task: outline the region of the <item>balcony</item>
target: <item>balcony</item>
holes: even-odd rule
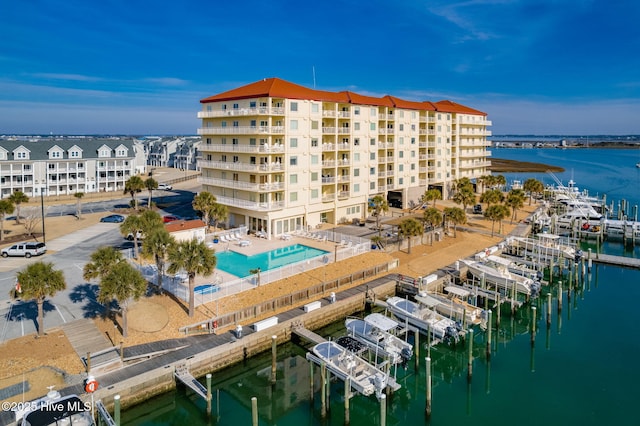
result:
[[[206,136],[209,135],[244,135],[242,134],[250,135],[273,134],[284,134],[284,126],[238,126],[236,127],[233,126],[229,127],[207,127],[198,129],[198,135]]]
[[[201,152],[228,152],[251,153],[280,153],[284,152],[284,145],[280,144],[268,145],[257,145],[235,144],[205,144],[200,147]]]
[[[324,118],[325,117],[335,117],[337,116],[337,112],[332,110],[323,110],[322,114]]]
[[[336,127],[322,127],[322,133],[336,133]]]
[[[336,161],[334,160],[326,160],[321,162],[322,166],[323,167],[332,168],[336,166]]]
[[[216,198],[218,203],[232,207],[240,208],[248,210],[257,211],[270,211],[281,210],[286,207],[284,201],[260,202],[245,200],[217,195]]]
[[[322,195],[322,201],[325,202],[331,202],[335,200],[335,193],[328,193]]]
[[[338,194],[338,198],[341,199],[345,199],[350,197],[350,191],[340,191]]]
[[[208,169],[214,169],[238,171],[251,172],[266,172],[279,171],[283,170],[282,164],[278,163],[264,164],[255,164],[240,162],[207,161],[198,161],[198,167]]]
[[[228,179],[212,178],[200,177],[199,182],[206,185],[229,188],[237,189],[256,192],[261,192],[280,191],[284,189],[284,185],[282,182],[264,183],[253,183],[249,182],[232,180]]]
[[[349,150],[351,149],[351,145],[348,143],[338,143],[337,146],[338,150]]]
[[[322,183],[323,185],[328,184],[335,184],[336,182],[336,177],[332,176],[323,176],[322,179]]]
[[[339,177],[339,183],[346,183],[350,182],[350,176],[348,175],[342,175],[340,176]]]
[[[322,151],[334,151],[336,147],[334,144],[323,143],[322,146]]]
[[[490,166],[491,162],[489,161],[475,161],[473,162],[462,162],[459,166],[460,169],[467,169],[482,168]]]
[[[285,112],[283,107],[275,108],[259,107],[261,108],[248,108],[227,110],[211,111],[199,111],[196,117],[200,119],[209,118],[213,118],[231,116],[240,116],[263,115],[284,115]]]

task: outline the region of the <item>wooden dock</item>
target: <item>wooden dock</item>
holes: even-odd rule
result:
[[[319,344],[328,340],[319,335],[303,327],[295,327],[292,331],[292,333],[299,337],[315,344]]]
[[[595,254],[591,256],[591,260],[595,263],[625,267],[640,269],[640,259],[621,256],[610,255],[602,254]]]
[[[104,373],[122,367],[122,362],[118,348],[113,346],[111,343],[89,318],[84,318],[63,324],[62,328],[72,346],[85,365],[89,367],[90,373],[94,375]]]

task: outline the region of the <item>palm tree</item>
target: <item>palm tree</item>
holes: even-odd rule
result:
[[[100,289],[97,300],[101,303],[106,304],[110,303],[114,298],[117,301],[121,309],[122,319],[122,335],[126,338],[128,334],[127,313],[131,301],[139,299],[145,292],[147,287],[147,282],[139,271],[126,261],[122,261],[115,264],[109,271],[100,281]]]
[[[466,213],[467,206],[475,203],[476,199],[475,195],[471,186],[464,186],[459,188],[458,188],[456,192],[453,197],[453,201],[458,204],[463,204],[463,209]]]
[[[504,175],[496,175],[495,178],[495,184],[501,188],[503,190],[506,185],[506,179]]]
[[[151,209],[152,207],[152,192],[158,188],[158,182],[154,179],[151,177],[145,180],[144,181],[144,187],[148,190],[149,194],[148,203],[148,208]]]
[[[427,224],[431,225],[431,245],[433,245],[433,233],[435,229],[436,225],[441,224],[443,219],[442,213],[436,208],[432,207],[424,211],[422,220]]]
[[[38,330],[38,336],[44,335],[43,312],[43,307],[45,298],[54,296],[57,292],[66,288],[66,284],[62,270],[53,270],[53,263],[40,261],[27,266],[24,270],[17,273],[17,281],[22,294],[23,299],[35,299],[38,312],[37,316]]]
[[[409,218],[402,221],[399,225],[399,237],[408,237],[408,249],[407,253],[411,255],[411,238],[420,235],[424,232],[424,228],[417,219],[413,218]]]
[[[466,223],[467,219],[464,210],[457,207],[449,207],[444,209],[444,216],[450,221],[454,224],[454,238],[458,237],[457,236],[457,225]]]
[[[210,212],[210,217],[214,224],[215,228],[219,222],[224,221],[228,216],[229,212],[227,206],[216,202],[213,206],[212,210]]]
[[[529,192],[529,205],[533,204],[532,203],[532,197],[534,193],[538,194],[544,191],[544,187],[543,183],[538,180],[534,178],[530,178],[524,181],[523,187],[524,191]]]
[[[202,191],[195,196],[193,200],[192,205],[193,209],[200,212],[205,223],[207,227],[206,233],[209,233],[210,227],[210,222],[213,211],[217,203],[216,204],[217,199],[214,195],[206,191]]]
[[[500,221],[500,232],[502,227],[501,221],[509,215],[509,211],[507,207],[498,203],[487,208],[484,214],[485,218],[492,220],[492,227],[491,236],[494,237],[494,226],[496,221]]]
[[[480,198],[480,202],[486,203],[488,209],[490,205],[502,202],[504,200],[504,196],[502,192],[498,189],[492,189],[483,193]]]
[[[174,274],[182,270],[186,272],[189,282],[189,316],[193,317],[195,313],[195,299],[194,301],[195,279],[195,275],[202,275],[207,276],[212,274],[215,269],[217,263],[217,259],[214,254],[214,251],[206,247],[205,243],[194,239],[186,241],[182,241],[171,246],[168,252],[168,260],[170,264],[168,268],[169,273]]]
[[[497,183],[496,176],[492,175],[486,175],[481,178],[483,185],[484,189],[494,189],[494,187]]]
[[[379,236],[381,236],[380,217],[383,212],[387,212],[389,208],[388,202],[386,200],[382,195],[375,195],[369,202],[368,209],[369,213],[372,213],[376,218],[376,226],[378,230]]]
[[[134,214],[127,216],[125,220],[121,223],[120,227],[120,231],[122,235],[126,237],[131,235],[134,243],[134,257],[137,258],[138,256],[138,238],[142,233],[145,226],[143,219],[140,215]]]
[[[175,239],[163,228],[159,228],[150,232],[143,242],[142,249],[142,255],[149,258],[153,258],[157,269],[157,280],[156,284],[158,292],[162,287],[162,280],[164,273],[164,267],[168,252],[170,247],[176,243]]]
[[[517,210],[523,207],[525,195],[523,190],[519,189],[512,189],[507,195],[506,199],[505,204],[512,209],[511,224],[516,217]]]
[[[250,268],[249,273],[253,275],[256,275],[257,283],[258,288],[261,284],[261,268],[257,267],[259,268],[251,269]]]
[[[121,252],[110,246],[104,246],[93,252],[90,256],[90,262],[86,263],[83,269],[83,279],[89,281],[93,279],[102,279],[110,272],[115,265],[125,260]]]
[[[21,191],[14,191],[7,199],[12,202],[15,206],[16,210],[16,216],[15,223],[18,224],[20,223],[20,208],[22,203],[28,203],[29,199],[26,194]]]
[[[13,213],[14,209],[14,205],[11,200],[5,199],[0,199],[0,241],[2,241],[4,237],[4,221],[7,214]]]
[[[144,210],[140,215],[142,227],[140,232],[144,235],[150,234],[153,231],[157,229],[164,229],[164,223],[162,218],[158,212],[151,210]]]
[[[81,219],[81,215],[82,211],[81,206],[81,199],[86,195],[82,192],[77,192],[73,194],[76,199],[76,215],[77,219]]]
[[[127,194],[127,193],[131,195],[134,209],[137,210],[138,206],[137,199],[135,198],[135,194],[141,191],[145,186],[144,182],[140,176],[135,175],[130,177],[125,183],[124,193]]]
[[[436,201],[440,199],[442,199],[442,194],[440,190],[434,188],[428,190],[423,194],[422,198],[422,202],[426,204],[427,203],[431,201],[433,201],[433,207],[436,207]]]

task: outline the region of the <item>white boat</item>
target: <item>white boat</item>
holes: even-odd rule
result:
[[[388,358],[391,364],[405,363],[410,360],[413,354],[413,349],[411,344],[402,340],[393,333],[397,330],[399,326],[398,322],[379,313],[373,313],[362,319],[350,317],[345,319],[345,325],[350,335],[357,339],[364,344],[375,354],[382,357]]]
[[[86,426],[96,426],[92,416],[90,403],[85,403],[76,395],[61,396],[60,393],[54,390],[50,390],[45,397],[33,401],[28,404],[23,405],[29,409],[15,410],[16,424],[23,426],[38,426],[61,425]]]
[[[640,162],[638,162],[637,164],[636,162],[636,167],[639,168],[640,168]]]
[[[365,396],[369,396],[375,393],[378,398],[381,396],[388,383],[388,375],[358,356],[339,345],[333,341],[327,341],[315,345],[311,350],[312,354],[325,364],[331,373],[343,380],[350,379],[351,387]]]
[[[447,340],[457,342],[460,337],[460,330],[456,322],[417,302],[412,301],[395,296],[392,296],[386,302],[389,310],[398,318],[416,328],[422,333],[427,335],[430,334],[434,339]]]
[[[582,252],[571,245],[564,242],[559,235],[553,234],[542,233],[537,235],[537,239],[510,236],[506,240],[506,249],[508,253],[518,256],[546,262],[551,258],[556,259],[560,257],[566,260],[578,260],[582,257]]]
[[[466,323],[470,325],[478,325],[483,326],[485,318],[482,309],[473,305],[467,301],[471,293],[467,290],[458,286],[446,286],[444,290],[448,293],[431,293],[421,294],[418,296],[420,303],[427,304],[429,299],[433,299],[432,303],[438,313],[452,319],[458,323],[461,323],[464,315]]]
[[[514,288],[516,292],[530,296],[536,296],[540,288],[540,283],[521,275],[515,274],[509,271],[508,267],[511,261],[494,256],[492,260],[486,259],[482,261],[463,259],[462,262],[467,265],[471,274],[476,278],[498,289],[503,289],[505,294],[509,294]]]

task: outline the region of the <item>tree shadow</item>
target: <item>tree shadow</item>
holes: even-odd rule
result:
[[[99,287],[97,284],[89,283],[85,283],[80,285],[75,286],[69,295],[70,298],[73,303],[84,303],[83,310],[83,318],[95,318],[100,317],[105,319],[108,315],[108,307],[98,302],[97,297],[99,291]]]
[[[33,300],[26,300],[18,299],[13,305],[9,314],[6,319],[8,321],[12,321],[19,322],[25,320],[32,321],[36,330],[38,330],[38,323],[37,318],[38,312],[37,303]],[[56,310],[55,306],[46,299],[43,304],[43,312],[46,317],[47,313]]]

